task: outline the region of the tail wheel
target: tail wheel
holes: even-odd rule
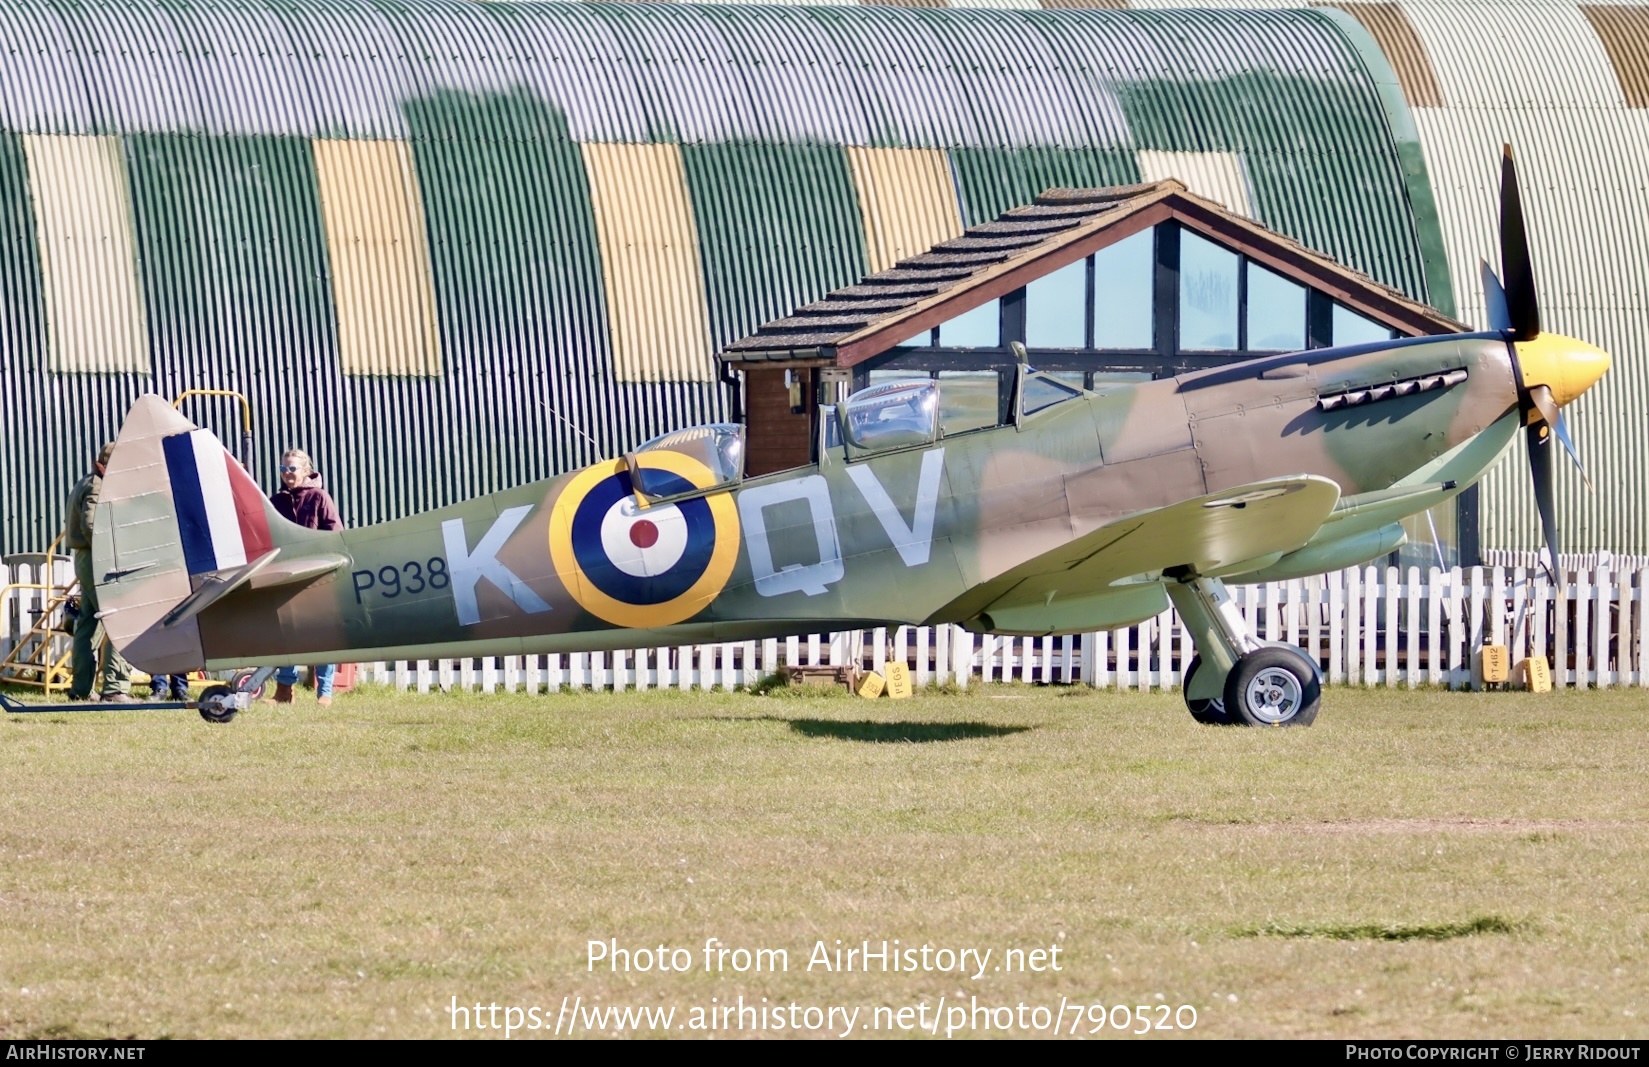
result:
[[[230,688],[236,692],[245,692],[247,687],[256,675],[256,670],[243,670],[234,674],[230,681]],[[250,700],[254,702],[263,699],[266,694],[268,686],[268,680],[266,679],[258,685],[255,691],[250,691]]]
[[[1182,683],[1182,692],[1190,714],[1197,722],[1208,725],[1229,725],[1232,721],[1225,708],[1224,699],[1194,699],[1189,696],[1192,680],[1203,663],[1199,655],[1193,657]]]
[[[1225,683],[1225,708],[1232,722],[1252,726],[1308,726],[1313,723],[1320,707],[1321,687],[1317,672],[1303,654],[1291,649],[1264,647],[1241,656]]]
[[[215,685],[205,689],[198,702],[198,711],[202,718],[209,723],[224,724],[232,721],[240,711],[233,701],[235,691],[224,685]]]

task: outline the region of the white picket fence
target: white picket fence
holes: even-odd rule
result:
[[[1592,571],[1602,567],[1614,572],[1639,570],[1649,566],[1649,555],[1625,555],[1602,551],[1575,554],[1559,553],[1559,566],[1570,571]],[[1509,570],[1521,566],[1532,570],[1542,566],[1546,554],[1542,551],[1486,549],[1481,553],[1485,567],[1499,566]]]
[[[1296,645],[1319,662],[1329,685],[1477,687],[1481,682],[1478,650],[1487,645],[1506,645],[1514,666],[1531,654],[1548,656],[1554,686],[1649,686],[1648,568],[1616,572],[1605,567],[1564,573],[1564,581],[1555,584],[1539,569],[1499,567],[1427,572],[1369,566],[1301,580],[1232,588],[1243,615],[1261,638]],[[1135,626],[1063,637],[1021,638],[976,635],[953,626],[876,629],[780,639],[574,654],[361,664],[359,678],[405,690],[462,689],[486,692],[735,688],[754,685],[786,665],[829,665],[881,670],[890,657],[910,664],[916,685],[1006,681],[1149,690],[1177,687],[1194,653],[1192,642],[1172,609]],[[27,611],[28,593],[0,591],[0,654],[9,648]]]

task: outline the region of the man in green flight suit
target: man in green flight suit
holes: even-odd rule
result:
[[[96,617],[99,609],[92,559],[92,528],[103,476],[114,446],[112,442],[102,447],[92,471],[78,483],[69,498],[66,511],[65,545],[74,551],[74,566],[79,585],[80,612],[73,636],[72,679],[69,695],[72,700],[100,699],[109,703],[131,703],[131,666],[114,646],[107,641],[102,622]],[[98,650],[103,652],[100,698],[93,696],[97,672]]]

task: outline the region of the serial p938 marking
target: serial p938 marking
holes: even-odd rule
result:
[[[413,560],[398,564],[390,564],[374,569],[355,570],[351,572],[356,604],[362,603],[364,594],[372,592],[385,599],[394,599],[403,594],[416,595],[428,589],[444,590],[451,584],[445,557],[434,556],[425,561]]]

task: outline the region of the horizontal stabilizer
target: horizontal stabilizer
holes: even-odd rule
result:
[[[199,584],[193,593],[182,601],[162,619],[162,626],[171,627],[190,619],[243,586],[258,589],[287,585],[306,585],[345,566],[349,562],[345,556],[331,554],[279,562],[280,549],[273,549],[240,567],[196,575]]]

